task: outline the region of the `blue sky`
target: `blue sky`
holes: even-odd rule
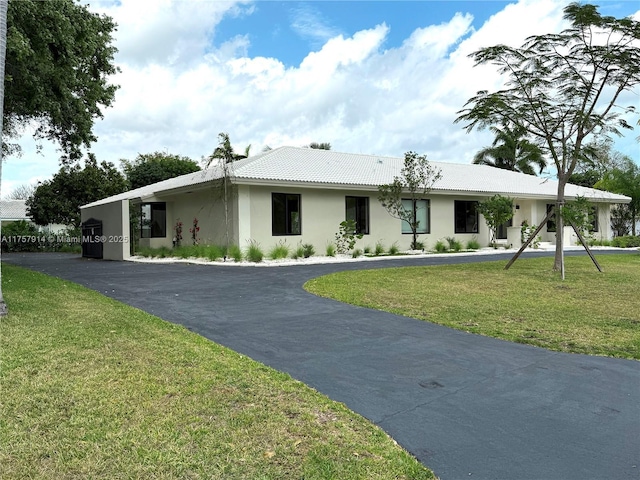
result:
[[[482,89],[497,89],[501,81],[493,68],[474,68],[467,55],[480,47],[501,43],[519,46],[526,36],[559,31],[566,26],[561,13],[567,2],[560,0],[478,1],[369,1],[339,2],[168,0],[90,0],[90,9],[112,16],[119,25],[115,40],[119,51],[115,61],[122,70],[112,81],[120,86],[113,107],[104,111],[104,119],[96,122],[97,142],[91,147],[97,158],[119,164],[119,159],[133,159],[139,153],[166,151],[199,160],[215,149],[218,132],[227,132],[238,152],[250,144],[253,154],[264,148],[284,145],[303,146],[312,141],[329,142],[338,151],[399,156],[412,149],[435,161],[470,163],[474,154],[493,140],[488,132],[466,133],[453,121],[467,99]],[[59,169],[58,154],[53,144],[44,143],[40,154],[28,134],[22,140],[24,157],[7,159],[3,169],[2,196],[18,186],[48,179]],[[602,13],[615,16],[640,15],[638,1],[600,1]],[[640,163],[637,129],[616,144],[617,148]],[[639,91],[625,95],[624,102],[638,105]]]

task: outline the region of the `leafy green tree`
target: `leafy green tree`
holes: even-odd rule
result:
[[[509,221],[513,216],[513,199],[497,194],[479,203],[477,208],[479,213],[483,215],[487,224],[491,231],[491,243],[494,244],[496,237],[496,233],[499,227]]]
[[[80,227],[80,206],[113,195],[126,191],[127,184],[125,178],[115,167],[112,163],[103,162],[99,164],[93,155],[90,155],[82,169],[78,164],[63,167],[50,181],[44,182],[37,187],[32,197],[27,200],[28,214],[37,225],[46,225],[54,223],[69,225]]]
[[[417,231],[419,227],[419,221],[417,213],[417,201],[424,198],[432,188],[435,182],[441,178],[441,170],[431,165],[427,159],[426,155],[419,155],[414,151],[405,152],[404,163],[400,175],[395,177],[392,183],[378,186],[378,200],[391,216],[407,222],[412,230],[412,238],[411,249],[417,249]],[[412,208],[408,211],[403,204],[403,197],[411,201]]]
[[[109,77],[118,71],[113,61],[116,49],[112,44],[116,25],[109,17],[90,12],[87,7],[72,0],[43,1],[39,0],[9,1],[7,21],[8,26],[6,55],[3,152],[14,153],[20,150],[17,144],[9,144],[8,140],[20,136],[25,127],[35,122],[37,126],[34,137],[58,142],[64,154],[63,160],[77,160],[81,158],[81,146],[88,147],[96,138],[92,131],[95,118],[102,118],[102,109],[112,104],[117,87],[109,83]]]
[[[607,172],[602,180],[601,180],[594,186],[601,189],[631,197],[631,201],[628,205],[629,214],[631,218],[631,223],[632,235],[636,236],[637,232],[636,225],[640,215],[640,166],[634,163],[631,159],[627,159],[622,165]]]
[[[595,5],[572,3],[564,9],[564,17],[572,24],[561,33],[532,36],[519,48],[500,45],[483,48],[471,54],[477,65],[492,64],[507,78],[504,88],[495,92],[481,91],[467,102],[464,109],[458,112],[457,122],[464,122],[467,131],[509,123],[523,129],[555,164],[558,181],[556,209],[561,211],[565,201],[565,186],[583,156],[583,148],[593,135],[605,137],[614,134],[620,135],[622,129],[632,129],[622,114],[634,111],[634,105],[623,109],[617,105],[622,93],[631,90],[640,83],[640,49],[636,46],[640,36],[640,23],[630,18],[619,19],[600,15]],[[564,272],[562,215],[558,215],[556,250],[554,269]]]
[[[520,126],[510,126],[506,124],[499,128],[491,125],[490,130],[495,134],[495,139],[490,147],[486,147],[476,154],[472,163],[487,165],[498,168],[521,172],[526,174],[535,175],[542,172],[546,166],[546,162],[539,147],[535,144],[529,141],[526,137],[527,132]]]
[[[200,170],[199,164],[187,157],[159,152],[155,152],[148,154],[139,154],[133,161],[125,160],[121,160],[121,165],[128,181],[130,188],[134,189],[186,174],[195,172]]]
[[[581,158],[575,169],[573,174],[569,177],[569,183],[592,188],[603,178],[608,171],[621,165],[629,158],[621,153],[613,149],[613,144],[612,139],[608,138],[603,140],[595,140],[590,142],[583,148]]]

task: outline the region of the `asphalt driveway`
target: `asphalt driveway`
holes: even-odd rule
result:
[[[413,319],[338,303],[309,294],[301,288],[305,280],[337,270],[407,265],[480,261],[479,257],[440,257],[379,262],[264,268],[93,261],[62,254],[4,254],[1,261],[21,265],[76,282],[172,322],[178,323],[212,340],[289,374],[375,422],[443,479],[640,479],[640,362],[553,352],[457,331]]]

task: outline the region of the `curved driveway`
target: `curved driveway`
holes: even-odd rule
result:
[[[75,256],[52,254],[3,254],[2,262],[17,264],[77,282],[172,322],[179,323],[208,338],[289,374],[374,421],[442,479],[534,479],[538,480],[633,479],[640,478],[640,362],[553,352],[462,332],[408,318],[348,305],[310,295],[300,287],[310,278],[339,270],[479,261],[479,257],[444,257],[359,263],[265,268],[200,266],[183,264],[148,264],[82,260]],[[489,260],[506,258],[492,255]]]

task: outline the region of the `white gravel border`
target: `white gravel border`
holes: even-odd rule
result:
[[[336,254],[335,257],[315,255],[307,258],[290,259],[290,258],[277,260],[265,259],[261,262],[257,263],[247,261],[235,262],[232,258],[225,261],[213,261],[206,259],[193,257],[186,259],[173,257],[159,258],[151,258],[139,256],[130,257],[125,261],[159,264],[184,263],[190,264],[237,267],[277,267],[303,265],[380,261],[407,258],[447,257],[460,256],[489,256],[504,253],[516,253],[518,249],[493,248],[489,247],[473,251],[463,251],[456,253],[427,253],[420,251],[404,251],[399,255],[361,256],[353,259],[350,255]],[[555,245],[541,247],[537,249],[528,248],[525,252],[548,251],[555,251]],[[629,249],[610,247],[591,247],[592,250],[619,250],[624,251]],[[584,250],[583,246],[565,246],[564,251],[577,251]]]

